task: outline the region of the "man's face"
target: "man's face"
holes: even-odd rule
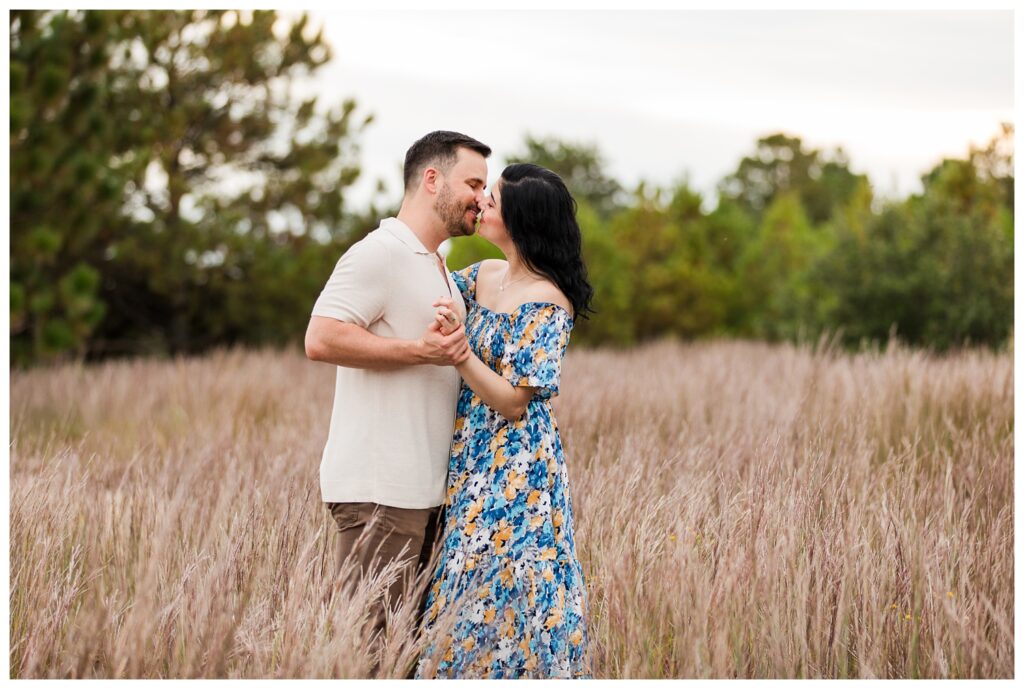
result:
[[[433,208],[443,222],[450,237],[467,236],[474,234],[476,216],[483,200],[483,192],[486,185],[487,168],[485,158],[480,154],[467,148],[458,148],[456,161],[446,175],[442,174],[437,198]]]

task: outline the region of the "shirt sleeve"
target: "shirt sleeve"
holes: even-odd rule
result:
[[[358,325],[365,328],[382,317],[389,294],[390,284],[390,258],[387,247],[365,238],[348,249],[338,261],[333,272],[313,307],[312,315],[329,317],[341,321]]]
[[[558,395],[561,364],[567,347],[572,326],[571,318],[564,309],[551,303],[535,307],[518,314],[513,331],[513,340],[506,349],[502,361],[502,375],[515,387],[525,386],[538,388],[535,396],[543,400]]]

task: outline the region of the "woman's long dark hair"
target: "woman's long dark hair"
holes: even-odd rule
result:
[[[555,283],[570,301],[576,318],[585,318],[594,310],[591,306],[593,290],[587,279],[587,271],[582,258],[581,233],[576,217],[576,203],[563,181],[556,173],[533,164],[521,163],[507,166],[501,174],[500,186],[502,219],[522,261],[533,272],[544,275]]]

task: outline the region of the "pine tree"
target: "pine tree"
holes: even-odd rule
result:
[[[109,33],[117,13],[87,13],[76,17],[64,12],[15,11],[10,14],[11,44],[10,190],[11,196],[11,328],[12,359],[18,363],[67,351],[80,351],[106,312],[100,292],[97,249],[112,232],[107,220],[119,213],[120,191],[131,172],[128,166],[120,168],[108,164],[115,151],[114,123],[110,116],[112,100],[111,73],[105,69],[109,56]]]
[[[359,174],[355,137],[370,120],[358,120],[351,99],[329,111],[315,98],[296,98],[300,81],[331,59],[331,49],[304,16],[291,25],[272,11],[194,11],[12,12],[12,341],[20,361],[46,358],[62,352],[136,352],[140,347],[169,352],[193,351],[220,342],[266,342],[293,339],[330,267],[346,244],[343,193]]]

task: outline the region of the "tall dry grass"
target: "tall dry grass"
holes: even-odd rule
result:
[[[566,360],[556,411],[568,454],[579,550],[589,591],[592,664],[595,677],[1013,677],[1013,355],[972,351],[941,358],[901,348],[849,357],[829,349],[733,342],[686,345],[663,343],[626,352],[573,351]],[[332,524],[318,497],[317,469],[333,397],[333,368],[308,362],[299,353],[229,351],[193,360],[125,362],[11,373],[11,676],[16,677],[364,677],[375,663],[367,641],[368,607],[388,581],[365,581],[358,591],[332,596]],[[379,663],[382,676],[403,677],[418,654],[412,605],[393,618]]]

